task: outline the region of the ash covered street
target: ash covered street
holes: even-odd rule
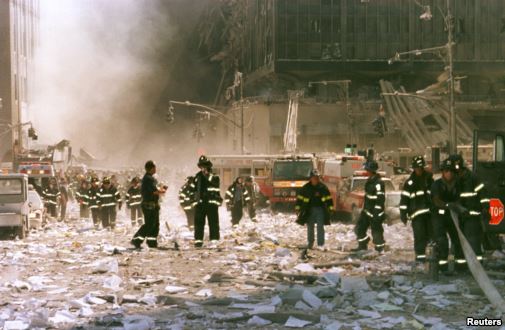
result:
[[[2,294],[0,316],[5,329],[37,328],[134,329],[225,329],[248,328],[277,329],[304,327],[311,329],[423,329],[466,329],[466,316],[491,315],[491,307],[470,275],[442,276],[439,282],[432,282],[422,269],[412,270],[413,250],[403,248],[411,243],[411,228],[399,223],[386,226],[385,234],[390,250],[381,255],[371,251],[357,255],[348,251],[355,243],[352,225],[334,224],[326,232],[328,251],[309,250],[308,259],[301,259],[305,241],[305,229],[295,224],[293,215],[273,215],[268,211],[259,212],[257,224],[245,218],[239,228],[232,230],[229,216],[224,209],[220,209],[223,238],[216,249],[194,249],[193,235],[185,225],[186,219],[177,204],[177,193],[171,188],[162,205],[160,245],[167,250],[149,249],[133,250],[128,241],[132,234],[129,218],[121,211],[115,231],[95,230],[91,222],[74,219],[78,213],[75,203],[70,206],[70,220],[65,223],[53,222],[41,231],[32,233],[25,240],[1,241],[1,274],[0,285]],[[494,283],[503,295],[505,291],[505,280],[494,279]],[[493,261],[504,265],[504,258]],[[178,242],[179,250],[174,249],[174,242]]]

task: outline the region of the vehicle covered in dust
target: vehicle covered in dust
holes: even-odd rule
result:
[[[20,238],[24,238],[28,232],[29,226],[29,216],[30,210],[28,194],[28,176],[25,174],[10,174],[6,175],[0,175],[0,233],[2,237],[8,235],[12,237],[18,236]]]

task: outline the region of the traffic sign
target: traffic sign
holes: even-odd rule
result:
[[[504,217],[504,206],[501,200],[496,198],[492,198],[494,199],[490,199],[490,210],[489,208],[490,214],[490,219],[489,224],[492,225],[499,225],[502,221]]]

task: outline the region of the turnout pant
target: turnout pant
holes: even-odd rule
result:
[[[445,211],[445,214],[434,214],[433,219],[434,236],[437,249],[437,253],[439,264],[442,268],[446,268],[448,263],[449,249],[449,241],[448,237],[449,235],[451,248],[453,251],[456,264],[461,264],[465,263],[465,260],[458,235],[452,219],[448,211]]]
[[[105,206],[107,207],[102,207],[101,213],[101,217],[102,223],[103,228],[109,228],[109,227],[113,229],[115,228],[116,214],[115,206]]]
[[[412,220],[413,233],[414,237],[414,248],[416,257],[416,261],[423,262],[426,260],[426,247],[433,238],[433,229],[431,216],[428,212],[417,216]]]
[[[47,211],[51,217],[55,218],[57,215],[57,213],[56,204],[51,203],[47,203],[46,205]]]
[[[145,222],[134,235],[133,240],[140,245],[145,241],[149,247],[157,247],[157,240],[159,232],[160,225],[159,220],[159,214],[160,210],[159,206],[152,208],[151,207],[147,208],[143,204],[141,208],[143,213]]]
[[[238,225],[243,216],[243,206],[241,202],[236,202],[232,207],[231,212],[232,220],[232,224],[233,226]]]
[[[81,204],[80,207],[80,217],[81,219],[85,219],[89,218],[89,207],[86,205]]]
[[[66,215],[67,203],[68,202],[62,202],[60,208],[61,208],[60,211],[60,217],[62,221],[65,220]]]
[[[355,232],[360,245],[366,247],[370,239],[367,233],[369,227],[371,228],[371,232],[374,245],[376,250],[381,250],[385,247],[385,242],[383,234],[383,219],[375,217],[371,217],[363,211],[362,211],[359,218],[355,228]]]
[[[94,228],[99,228],[100,224],[100,211],[97,206],[92,208],[90,208],[91,212],[91,214],[94,226],[96,227]]]
[[[131,222],[132,226],[134,226],[139,225],[140,227],[143,223],[141,206],[139,205],[134,205],[130,207]]]
[[[325,216],[325,210],[321,207],[312,207],[309,212],[307,223],[307,231],[308,249],[312,248],[314,244],[314,233],[316,225],[317,227],[317,246],[324,246],[325,240],[325,232],[324,228]]]
[[[190,209],[188,210],[184,210],[187,220],[187,224],[188,228],[194,228],[195,212],[195,210],[194,209]]]
[[[206,218],[208,219],[209,232],[210,240],[220,240],[219,223],[218,206],[213,204],[205,203],[201,203],[196,206],[195,211],[195,234],[194,232],[195,245],[202,245],[203,243]]]
[[[247,207],[248,212],[250,219],[254,222],[256,222],[256,210],[255,205],[251,202],[250,202]]]

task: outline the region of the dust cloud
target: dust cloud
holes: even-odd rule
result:
[[[169,48],[176,29],[173,25],[162,1],[150,0],[74,0],[70,1],[41,1],[40,39],[35,61],[37,77],[34,90],[31,118],[38,131],[42,143],[54,143],[64,138],[70,139],[75,151],[82,147],[99,158],[116,163],[128,161],[134,148],[152,119],[151,113],[158,103],[167,79],[165,71],[167,63],[171,61]]]

